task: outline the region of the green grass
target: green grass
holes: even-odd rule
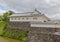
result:
[[[0,42],[25,42],[23,41],[18,40],[5,37],[1,37],[0,35]]]

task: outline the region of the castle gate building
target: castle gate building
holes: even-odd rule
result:
[[[38,11],[39,10],[34,10],[33,12],[29,12],[21,13],[16,13],[9,16],[10,20],[9,25],[10,28],[17,28],[23,30],[29,30],[28,36],[26,42],[60,42],[60,22],[56,21],[54,21],[49,18],[44,14]]]

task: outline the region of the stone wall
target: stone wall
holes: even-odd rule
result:
[[[9,22],[8,26],[10,27],[8,28],[12,28],[23,29],[29,29],[30,27],[30,26],[29,22]]]
[[[60,35],[53,35],[53,42],[60,42]]]
[[[31,27],[29,32],[28,37],[26,42],[53,42],[53,37],[52,39],[53,35],[52,35],[55,31],[55,29],[51,28],[39,28],[33,27],[35,28]]]
[[[28,36],[26,42],[60,42],[60,35],[54,35],[55,32],[60,32],[60,29],[58,28],[45,28],[39,27],[41,28],[37,27],[30,27],[30,26],[29,22],[11,22],[7,25],[11,28],[16,28],[26,30],[26,29],[29,30]]]

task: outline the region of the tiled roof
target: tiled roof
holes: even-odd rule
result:
[[[11,16],[27,16],[38,15],[36,14],[42,15],[42,13],[36,10],[32,12],[31,12],[19,13],[12,14]]]
[[[17,14],[10,15],[13,16],[30,16],[32,14],[21,14],[15,13]]]

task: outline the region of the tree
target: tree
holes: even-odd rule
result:
[[[13,11],[9,10],[9,11],[4,13],[3,16],[3,21],[4,21],[8,22],[9,20],[8,16],[14,13]]]
[[[7,27],[9,20],[8,16],[9,16],[15,12],[8,10],[10,11],[5,12],[2,17],[3,17],[2,20],[3,21],[7,24],[4,26],[4,28],[8,28]]]
[[[8,24],[9,20],[8,16],[14,13],[15,12],[8,10],[10,11],[8,11],[2,14],[4,15],[0,16],[0,35],[2,35],[5,29],[8,28]]]
[[[1,15],[0,17],[0,21],[2,21],[3,17]]]

